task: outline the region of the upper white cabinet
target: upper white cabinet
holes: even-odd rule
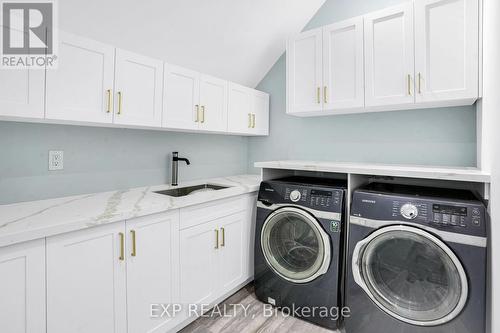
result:
[[[51,119],[103,123],[111,123],[113,119],[112,101],[114,66],[114,50],[112,46],[66,33],[59,32],[59,52],[58,69],[47,69],[46,108],[46,118]]]
[[[287,50],[287,112],[291,114],[304,115],[318,115],[331,113],[350,108],[362,108],[364,104],[363,51],[363,19],[360,17],[333,24],[317,29],[305,32],[289,40]]]
[[[164,83],[164,106],[162,126],[168,128],[173,128],[193,130],[198,128],[197,116],[199,115],[199,73],[195,71],[177,66],[165,64]]]
[[[21,117],[35,119],[45,119],[49,122],[74,124],[83,123],[119,127],[148,127],[190,131],[198,131],[247,135],[267,135],[269,124],[269,103],[267,94],[242,86],[245,96],[232,98],[232,105],[237,105],[237,111],[232,110],[233,116],[228,120],[229,96],[229,81],[177,66],[167,64],[162,61],[113,47],[114,46],[60,31],[59,36],[58,67],[53,69],[0,70],[0,119],[5,120],[17,120]]]
[[[333,114],[339,113],[423,108],[473,104],[478,97],[479,74],[479,0],[416,0],[407,3],[327,26],[302,33],[287,42],[287,113],[300,116]],[[322,69],[322,75],[318,74],[318,69]]]
[[[228,98],[228,82],[208,75],[200,74],[200,90],[199,94],[200,98],[200,115],[199,120],[200,128],[205,130],[223,132],[227,130]]]
[[[56,333],[76,332],[87,333],[102,332],[117,333],[126,332],[126,309],[127,305],[126,292],[125,232],[124,223],[118,223],[47,238],[47,332]]]
[[[365,75],[366,107],[411,103],[415,102],[413,81],[414,75],[414,49],[413,26],[413,3],[407,3],[400,6],[394,7],[366,15],[364,19],[365,35]]]
[[[116,49],[115,68],[115,124],[158,127],[161,127],[162,107],[163,62],[159,60],[150,58],[127,51]]]
[[[41,69],[0,69],[0,116],[15,117],[44,118],[44,89],[45,71]],[[8,33],[22,35],[22,32],[10,29]],[[7,28],[0,26],[2,31]]]
[[[232,133],[239,133],[251,135],[268,135],[269,131],[269,95],[266,93],[240,85],[232,83],[229,83],[229,90],[228,113],[228,131]]]
[[[287,50],[287,80],[288,102],[288,113],[302,112],[321,111],[323,106],[321,96],[321,91],[323,86],[322,47],[322,29],[317,29],[305,32],[294,38],[288,41]]]
[[[164,113],[162,125],[167,128],[194,130],[198,129],[202,130],[218,132],[225,132],[227,129],[228,85],[227,81],[223,80],[181,67],[165,64],[164,101]]]
[[[479,12],[477,0],[417,0],[415,4],[415,45],[416,53],[415,64],[417,92],[416,96],[417,102],[428,102],[460,100],[466,103],[471,103],[478,97],[478,42]]]
[[[363,20],[361,16],[353,19],[329,25],[323,28],[323,103],[324,109],[333,109],[362,108],[364,104],[363,50]]]
[[[0,248],[0,327],[2,332],[22,333],[42,333],[46,332],[46,316],[45,277],[45,240],[42,239]]]

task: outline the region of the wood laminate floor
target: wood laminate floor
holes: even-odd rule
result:
[[[182,333],[249,333],[263,332],[270,333],[330,333],[339,332],[326,329],[313,324],[291,316],[286,316],[278,311],[275,315],[269,316],[265,316],[263,308],[264,304],[257,299],[254,293],[253,285],[249,284],[227,299],[217,307],[222,313],[211,312],[207,312],[205,317],[201,317],[180,331]],[[233,304],[242,304],[233,308]]]

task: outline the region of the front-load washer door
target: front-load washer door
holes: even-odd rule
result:
[[[268,264],[273,270],[277,274],[288,281],[296,283],[303,283],[310,282],[326,272],[329,266],[331,256],[330,249],[330,241],[328,236],[322,228],[317,220],[309,213],[304,210],[293,207],[283,207],[270,214],[264,223],[261,234],[261,246],[266,260]]]
[[[418,228],[406,226],[390,226],[379,229],[363,240],[357,243],[352,258],[352,270],[355,281],[382,310],[395,318],[408,323],[421,326],[432,326],[442,324],[451,320],[457,316],[464,306],[467,299],[468,289],[466,274],[459,260],[447,245],[431,234]]]

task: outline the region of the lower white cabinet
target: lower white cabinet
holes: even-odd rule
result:
[[[45,240],[41,239],[6,247],[0,249],[0,331],[12,333],[40,333],[45,332],[46,326],[45,272]]]
[[[58,333],[77,332],[82,333],[167,332],[186,324],[187,317],[182,313],[175,316],[158,316],[166,305],[211,304],[248,280],[253,273],[253,223],[255,207],[255,194],[226,199],[166,212],[50,237],[28,243],[0,248],[0,328],[8,327],[7,332],[39,332]],[[157,315],[153,315],[153,308],[161,310]]]
[[[127,246],[126,258],[127,262],[127,311],[128,333],[153,331],[161,329],[165,333],[174,323],[174,318],[166,317],[160,318],[151,317],[151,303],[175,304],[177,290],[174,286],[174,257],[178,255],[176,244],[177,234],[179,219],[179,210],[166,213],[138,218],[126,222]]]
[[[127,304],[126,293],[126,267],[124,243],[125,231],[124,223],[122,222],[47,238],[47,331],[51,333],[65,333],[69,332],[92,333],[96,332],[119,333],[126,332],[126,308]]]

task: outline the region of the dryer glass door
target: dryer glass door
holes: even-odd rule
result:
[[[279,275],[286,280],[296,283],[305,283],[313,280],[327,271],[330,260],[330,244],[328,235],[327,235],[314,217],[304,210],[292,207],[284,207],[275,211],[268,217],[264,223],[261,235],[261,246],[266,260],[270,267]]]
[[[420,326],[429,326],[442,324],[456,317],[463,307],[466,301],[468,291],[467,280],[464,269],[455,254],[439,239],[427,232],[417,228],[405,226],[393,226],[379,229],[357,245],[353,257],[353,273],[357,282],[380,308],[397,319]]]

